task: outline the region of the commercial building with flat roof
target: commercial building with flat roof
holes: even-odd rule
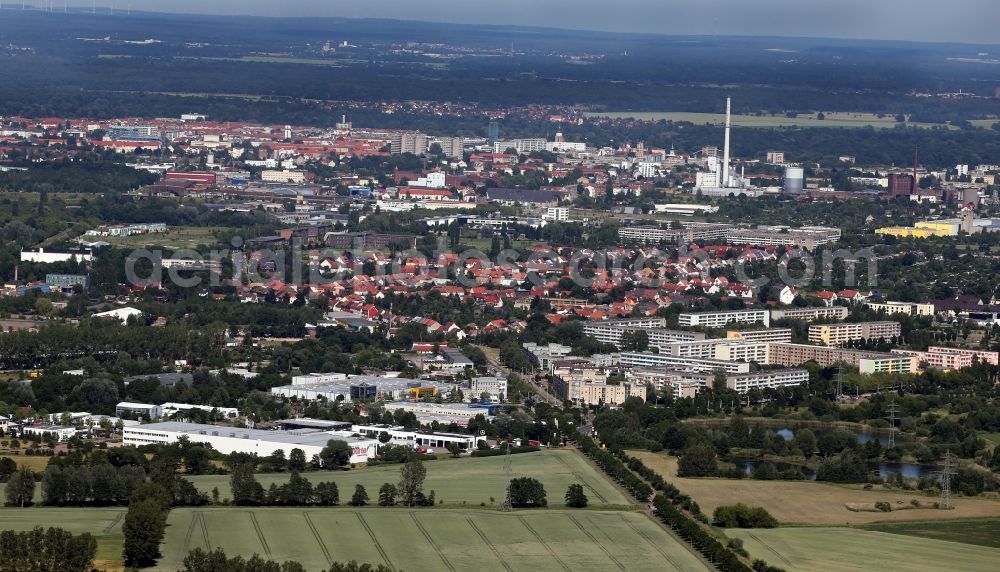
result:
[[[406,401],[390,401],[383,404],[384,409],[389,412],[400,411],[412,413],[421,424],[428,424],[434,421],[446,424],[454,423],[461,426],[467,425],[469,421],[479,415],[486,417],[494,416],[499,410],[500,406],[495,404],[471,403],[427,403],[419,401],[414,402]]]
[[[382,425],[353,425],[351,429],[354,433],[377,440],[382,433],[388,434],[390,438],[389,444],[407,446],[411,448],[426,448],[445,449],[447,445],[452,443],[457,444],[460,450],[466,451],[476,448],[479,440],[485,440],[485,438],[466,434],[410,430],[400,426]]]
[[[166,422],[125,427],[123,431],[123,444],[134,446],[175,443],[184,435],[193,443],[204,443],[223,454],[246,453],[265,457],[278,450],[284,451],[287,459],[295,448],[302,450],[308,460],[319,454],[330,440],[344,441],[352,448],[350,463],[364,463],[378,452],[379,440],[359,436],[352,432],[328,431],[279,431],[229,427],[194,423]]]
[[[327,374],[315,374],[293,377],[293,384],[271,388],[271,395],[311,400],[323,398],[333,402],[348,402],[360,400],[395,400],[448,394],[456,384],[404,378],[331,373]]]
[[[148,420],[155,419],[162,417],[163,413],[162,409],[159,405],[130,402],[119,402],[116,407],[116,416],[120,417],[127,416],[133,416]]]
[[[483,393],[489,393],[491,397],[496,397],[502,400],[506,398],[508,386],[508,382],[506,378],[493,376],[478,376],[471,379],[470,384],[470,392],[472,397],[477,397]]]

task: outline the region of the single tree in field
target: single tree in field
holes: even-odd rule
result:
[[[350,502],[351,506],[366,506],[369,502],[369,496],[364,486],[360,484],[356,484],[355,489]],[[380,493],[380,501],[381,499],[381,491]]]
[[[288,466],[290,470],[298,471],[302,471],[306,469],[306,457],[304,451],[298,448],[295,448],[291,450],[288,461]]]
[[[327,506],[338,505],[340,501],[338,485],[334,482],[330,481],[328,482],[322,482],[316,485],[315,490],[315,496],[320,505]],[[357,485],[364,494],[365,499],[367,502],[367,494],[361,485]],[[358,492],[356,487],[355,495]]]
[[[588,503],[588,499],[581,484],[574,483],[570,485],[567,490],[565,497],[565,505],[572,508],[581,508],[586,507]]]
[[[423,483],[426,477],[426,469],[420,459],[413,459],[403,465],[400,471],[400,482],[398,486],[398,492],[404,505],[409,506],[414,506],[421,503],[417,502],[421,500]]]
[[[265,492],[262,486],[255,478],[253,465],[245,463],[237,465],[233,468],[231,476],[231,493],[234,504],[248,506],[246,505],[254,506],[264,504]]]
[[[446,443],[446,448],[452,456],[456,458],[460,456],[461,452],[461,448],[458,444],[453,442]]]
[[[148,566],[154,563],[159,554],[159,547],[164,535],[166,524],[167,511],[163,505],[153,498],[131,503],[124,519],[123,528],[124,541],[123,554],[126,566]]]
[[[510,482],[510,489],[511,505],[516,508],[521,507],[543,507],[547,506],[546,492],[541,482],[535,479],[528,477],[514,478]]]
[[[379,506],[394,506],[396,503],[397,488],[390,483],[385,483],[379,488],[378,501]]]
[[[32,503],[35,489],[35,482],[33,470],[23,467],[11,475],[6,486],[6,501],[8,505],[22,507],[26,504]]]

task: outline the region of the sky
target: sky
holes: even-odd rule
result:
[[[365,18],[384,18],[462,23],[522,25],[620,32],[643,32],[676,35],[739,35],[800,36],[1000,44],[1000,0],[552,0],[124,0],[97,0],[97,4],[148,11],[268,16],[311,16]],[[92,0],[67,0],[70,6],[90,6]],[[58,7],[64,0],[32,0],[37,4],[50,1]]]

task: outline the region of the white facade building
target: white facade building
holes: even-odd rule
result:
[[[490,376],[481,376],[472,378],[470,385],[470,392],[472,397],[477,397],[484,392],[489,393],[491,396],[505,399],[507,394],[508,383],[506,378]]]
[[[91,262],[93,259],[93,253],[91,249],[82,248],[74,249],[33,248],[31,249],[22,249],[20,253],[20,261],[25,262],[50,263],[57,262],[67,262],[73,260],[77,262]]]
[[[379,442],[375,439],[360,437],[352,432],[330,431],[274,431],[177,422],[165,422],[126,427],[123,431],[123,444],[134,446],[175,443],[184,435],[193,443],[204,443],[223,454],[246,453],[265,457],[281,449],[288,459],[293,449],[301,449],[308,460],[319,454],[331,439],[346,442],[352,449],[350,463],[364,463],[377,454]]]
[[[162,407],[158,405],[129,402],[120,402],[116,407],[116,416],[121,417],[128,415],[132,415],[147,420],[156,419],[162,417],[163,413]]]
[[[734,311],[681,313],[678,318],[680,327],[697,327],[720,328],[734,322],[739,323],[763,323],[765,327],[770,325],[770,317],[767,310],[737,310]]]
[[[266,170],[261,172],[261,181],[265,182],[284,183],[301,183],[305,181],[305,173],[301,171]]]

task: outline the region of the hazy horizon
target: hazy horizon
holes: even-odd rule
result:
[[[113,6],[116,11],[130,9],[152,12],[233,16],[380,18],[429,22],[529,26],[612,32],[678,35],[773,36],[1000,44],[1000,3],[995,0],[955,0],[946,4],[924,0],[843,0],[821,4],[789,0],[717,0],[709,4],[701,0],[620,0],[612,5],[594,0],[551,0],[541,3],[534,0],[507,0],[500,11],[448,0],[425,0],[417,4],[400,0],[375,0],[365,3],[346,3],[315,0],[287,0],[279,3],[260,0],[217,0],[211,3],[193,0],[173,0],[167,5],[161,0],[98,0],[97,5]],[[37,6],[88,8],[92,6],[91,0],[33,0]],[[7,8],[21,3],[9,0],[2,5]]]

